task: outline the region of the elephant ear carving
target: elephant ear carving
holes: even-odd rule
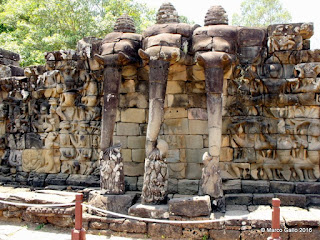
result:
[[[129,64],[131,60],[129,56],[126,54],[122,52],[119,52],[118,55],[118,59],[119,65],[125,65]]]
[[[105,65],[105,61],[103,57],[100,55],[96,54],[95,53],[94,58],[99,64],[104,65]]]
[[[140,57],[143,61],[149,62],[150,58],[150,55],[143,50],[141,48],[140,50],[139,48],[138,53]]]

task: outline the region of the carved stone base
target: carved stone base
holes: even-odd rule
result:
[[[120,151],[120,146],[115,146],[108,148],[105,152],[101,152],[100,159],[100,172],[101,190],[103,194],[124,194],[125,190],[124,176],[123,163]]]
[[[202,175],[200,185],[199,195],[203,195],[207,194],[214,198],[219,198],[223,196],[222,183],[221,174],[220,176],[220,171],[217,164],[218,160],[217,158],[214,158],[207,153],[205,153],[203,157],[203,160],[204,166],[202,170]]]
[[[145,167],[144,180],[142,192],[142,204],[156,204],[165,203],[167,199],[168,187],[168,170],[166,162],[163,160],[151,160],[147,158],[145,160]]]

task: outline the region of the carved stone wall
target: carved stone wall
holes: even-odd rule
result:
[[[231,50],[232,64],[224,73],[222,134],[219,165],[223,179],[256,179],[298,181],[313,181],[319,179],[320,126],[320,77],[320,50],[309,50],[310,38],[313,33],[313,25],[308,23],[273,25],[266,29],[237,27],[229,27],[231,35],[219,36],[219,31],[208,24],[205,28],[172,22],[162,32],[151,26],[143,35],[143,48],[162,46],[163,52],[166,47],[178,45],[184,55],[183,60],[170,63],[164,106],[164,117],[159,136],[169,144],[167,160],[169,175],[169,193],[198,194],[203,154],[209,150],[207,101],[204,68],[196,62],[197,54],[220,47],[218,51]],[[2,182],[35,183],[42,185],[58,184],[95,186],[99,184],[99,152],[103,87],[103,67],[93,56],[100,53],[101,39],[86,38],[79,41],[77,51],[71,50],[46,53],[46,65],[24,68],[25,76],[9,73],[8,68],[1,66],[0,73],[0,151],[1,155],[0,178]],[[142,190],[144,169],[146,133],[149,113],[149,65],[139,64],[123,66],[119,103],[113,141],[122,144],[122,156],[127,190]]]

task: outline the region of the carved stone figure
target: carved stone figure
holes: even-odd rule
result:
[[[199,28],[194,31],[193,38],[193,48],[196,52],[202,44],[204,38],[209,40],[213,43],[201,51],[206,50],[209,52],[204,52],[197,55],[197,63],[204,68],[205,76],[207,99],[208,122],[209,134],[209,152],[204,154],[204,168],[201,180],[201,194],[208,194],[213,197],[216,198],[222,197],[222,182],[218,166],[219,161],[221,144],[222,112],[222,104],[223,82],[224,76],[231,67],[236,51],[234,42],[236,41],[237,33],[236,28],[228,25],[228,21],[225,10],[220,6],[213,6],[208,11],[205,20],[205,27]]]
[[[172,4],[168,3],[164,3],[160,7],[157,14],[157,24],[147,29],[144,34],[143,49],[139,49],[139,54],[145,64],[148,64],[150,69],[149,74],[149,115],[146,136],[146,149],[145,170],[142,197],[142,202],[146,204],[156,204],[165,201],[167,193],[167,184],[168,178],[167,169],[167,165],[165,161],[165,156],[158,147],[166,144],[158,139],[160,130],[164,117],[164,102],[167,85],[168,76],[170,64],[178,63],[182,63],[188,50],[188,40],[191,36],[191,26],[179,23],[179,19],[176,11]],[[181,34],[177,34],[175,28],[180,29]]]
[[[115,155],[111,153],[116,149],[120,149],[120,147],[112,148],[113,138],[113,134],[116,117],[116,114],[119,103],[119,92],[121,77],[122,66],[128,64],[133,64],[137,62],[137,50],[141,43],[141,35],[133,33],[135,31],[132,19],[128,16],[124,15],[117,20],[114,29],[115,32],[108,34],[102,42],[101,50],[102,49],[101,55],[95,55],[96,60],[105,67],[103,75],[104,76],[103,89],[103,104],[102,117],[101,140],[100,148],[101,146],[100,160],[101,168],[101,186],[102,190],[109,194],[123,194],[125,190],[124,187],[124,177],[121,154],[120,152]],[[117,180],[113,178],[115,171],[116,172]],[[113,172],[110,172],[110,166]],[[112,159],[116,156],[116,160]]]

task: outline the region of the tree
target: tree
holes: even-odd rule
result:
[[[140,32],[150,25],[154,23],[155,17],[155,10],[147,8],[145,4],[136,3],[134,0],[1,0],[0,13],[0,46],[9,50],[19,53],[21,56],[21,65],[24,66],[44,63],[44,52],[65,49],[75,49],[77,41],[86,36],[92,36],[102,38],[108,33],[113,31],[113,26],[117,17],[125,13],[131,16],[135,21],[137,32]]]
[[[238,13],[233,14],[232,19],[232,25],[247,26],[265,27],[271,24],[274,24],[288,22],[292,20],[291,14],[287,10],[283,8],[279,0],[244,0],[241,4],[240,8],[241,10],[241,15],[237,14]]]

